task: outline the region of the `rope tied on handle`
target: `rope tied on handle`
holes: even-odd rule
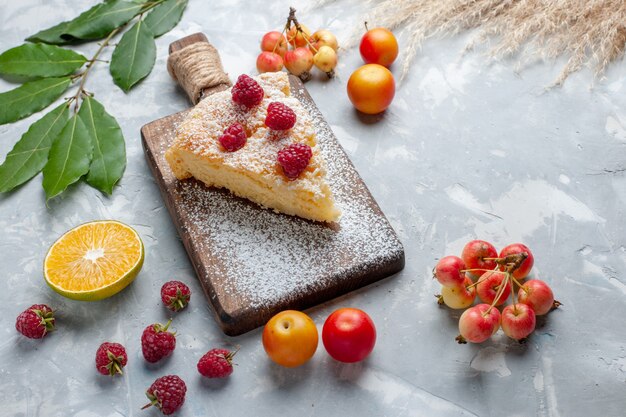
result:
[[[202,98],[215,92],[224,90],[232,85],[228,75],[224,72],[218,52],[214,46],[207,42],[196,42],[170,54],[168,60],[167,65],[168,71],[174,80],[178,81],[189,97],[194,105],[198,103]]]

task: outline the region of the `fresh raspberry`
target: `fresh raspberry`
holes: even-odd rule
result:
[[[246,143],[247,139],[245,130],[243,126],[239,123],[235,123],[225,129],[223,135],[219,137],[219,141],[223,148],[229,152],[233,152],[243,147]]]
[[[141,408],[144,409],[153,406],[157,407],[164,415],[169,415],[175,412],[183,405],[187,388],[184,381],[179,377],[175,375],[168,375],[156,379],[146,392],[146,394],[150,402],[150,403]]]
[[[238,79],[231,91],[233,101],[238,104],[245,106],[249,109],[261,103],[264,96],[264,91],[260,85],[253,79],[247,75],[243,74],[238,77]]]
[[[265,121],[266,126],[273,130],[287,130],[292,128],[296,122],[296,114],[291,108],[280,102],[273,102],[268,105],[267,115]]]
[[[125,347],[118,343],[105,342],[101,344],[96,353],[96,369],[100,374],[113,376],[116,374],[123,374],[122,369],[127,363],[127,356]]]
[[[50,331],[54,330],[55,320],[53,316],[53,310],[48,306],[44,304],[35,304],[24,311],[16,318],[16,330],[28,338],[38,339],[42,338]]]
[[[229,376],[233,372],[232,359],[238,350],[231,352],[225,349],[212,349],[202,356],[197,365],[197,368],[200,374],[209,378],[221,378]]]
[[[161,289],[161,298],[163,303],[169,310],[176,311],[180,311],[186,307],[190,300],[191,292],[188,286],[182,282],[178,281],[169,281],[164,284]]]
[[[145,360],[151,363],[154,363],[170,355],[174,350],[176,346],[176,339],[174,333],[167,331],[172,320],[169,320],[165,326],[158,323],[152,324],[146,327],[141,338],[142,350]]]
[[[286,177],[292,180],[297,178],[307,167],[312,157],[312,150],[310,146],[302,143],[294,143],[284,148],[278,152],[277,161],[282,167]]]

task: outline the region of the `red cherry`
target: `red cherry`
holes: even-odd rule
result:
[[[493,303],[506,278],[506,285],[495,304],[497,306],[504,304],[511,293],[511,283],[506,277],[505,273],[498,271],[487,271],[479,278],[476,291],[478,296],[484,303],[491,304]]]
[[[496,262],[492,260],[485,260],[485,258],[497,258],[498,254],[496,249],[491,243],[481,240],[473,240],[468,242],[463,249],[461,257],[465,263],[467,269],[481,269],[492,270],[497,266]],[[481,275],[481,271],[477,273],[473,274],[477,276]]]
[[[530,306],[534,311],[536,315],[543,315],[548,313],[555,305],[554,295],[551,289],[544,281],[534,279],[528,281],[519,289],[518,296],[519,302]]]
[[[503,310],[501,314],[501,325],[504,332],[508,337],[518,340],[526,338],[534,331],[536,324],[536,320],[535,313],[531,307],[525,304],[517,303],[518,304],[507,305]]]
[[[498,309],[487,304],[479,304],[464,311],[459,320],[459,326],[460,336],[456,338],[459,343],[471,342],[474,343],[480,343],[486,340],[497,331],[500,325],[500,320],[501,316]]]
[[[277,72],[282,70],[283,66],[283,59],[279,54],[272,52],[265,51],[260,53],[258,57],[257,56],[256,66],[259,73],[273,72]]]
[[[284,35],[277,31],[266,32],[261,41],[261,51],[274,52],[283,58],[288,49],[287,41]]]
[[[446,256],[440,259],[433,272],[436,279],[445,287],[455,287],[462,286],[464,282],[465,274],[460,271],[465,269],[465,264],[462,259],[456,256]]]
[[[511,255],[522,253],[526,253],[528,256],[521,264],[518,268],[513,271],[513,276],[517,279],[522,279],[526,277],[530,272],[534,264],[534,257],[532,253],[529,248],[525,245],[521,243],[515,243],[507,246],[502,249],[499,256],[501,258]],[[502,265],[500,268],[501,270],[505,270],[506,266]]]

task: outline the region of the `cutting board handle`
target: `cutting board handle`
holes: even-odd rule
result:
[[[216,48],[210,44],[206,36],[202,33],[195,33],[171,43],[169,47],[169,55],[167,65],[169,74],[181,85],[194,105],[209,95],[229,88],[232,84],[228,76],[224,71],[219,54]]]

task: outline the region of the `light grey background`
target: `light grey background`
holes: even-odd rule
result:
[[[298,16],[311,28],[330,28],[344,41],[358,24],[365,7],[355,0],[307,11],[305,4],[283,1],[265,2],[192,0],[178,28],[157,40],[158,54],[154,72],[128,95],[113,85],[105,64],[97,64],[86,86],[120,122],[127,142],[128,168],[111,199],[82,184],[45,206],[40,176],[10,195],[0,196],[0,260],[3,288],[0,292],[0,416],[107,416],[158,415],[157,411],[138,411],[146,401],[144,391],[156,377],[176,372],[188,383],[188,398],[179,416],[342,415],[377,416],[556,416],[622,416],[626,407],[626,305],[626,230],[624,219],[626,196],[626,64],[613,64],[605,78],[594,82],[588,70],[573,75],[560,90],[545,91],[563,62],[535,64],[516,74],[516,61],[488,65],[480,54],[460,56],[467,37],[429,41],[420,52],[391,107],[381,118],[359,119],[348,100],[344,89],[350,73],[362,63],[355,49],[342,52],[336,80],[313,80],[306,85],[406,247],[407,266],[398,276],[308,311],[319,326],[336,307],[356,306],[370,313],[378,328],[378,344],[368,361],[345,366],[330,359],[321,345],[309,364],[289,371],[270,363],[263,350],[259,330],[234,339],[222,335],[210,312],[145,161],[138,132],[142,124],[188,107],[188,101],[164,70],[169,42],[201,30],[220,51],[226,69],[233,77],[243,72],[254,73],[259,39],[265,31],[280,28],[291,3],[303,11]],[[436,306],[434,295],[439,289],[429,272],[440,256],[457,253],[472,237],[490,240],[498,247],[521,240],[533,249],[536,259],[534,276],[548,281],[565,307],[550,314],[524,346],[499,335],[481,345],[456,345],[458,313]],[[42,279],[42,260],[50,244],[67,229],[92,219],[117,219],[135,226],[147,247],[144,269],[129,288],[109,300],[92,303],[69,301],[50,291]],[[76,14],[94,1],[44,0],[0,1],[0,51],[19,45],[26,36]],[[194,293],[189,308],[175,317],[173,326],[178,332],[178,348],[169,360],[151,367],[141,358],[139,336],[146,325],[169,318],[158,297],[160,285],[171,278],[186,281]],[[26,306],[43,301],[58,310],[58,331],[41,341],[29,341],[16,333],[13,320]],[[199,357],[211,347],[241,345],[234,374],[227,381],[203,381],[194,368]],[[93,360],[97,346],[105,340],[122,342],[130,352],[125,376],[111,379],[96,374]],[[0,126],[0,153],[4,156],[37,115],[17,123]],[[86,44],[76,48],[90,57],[97,45]],[[0,92],[15,87],[0,80]]]

